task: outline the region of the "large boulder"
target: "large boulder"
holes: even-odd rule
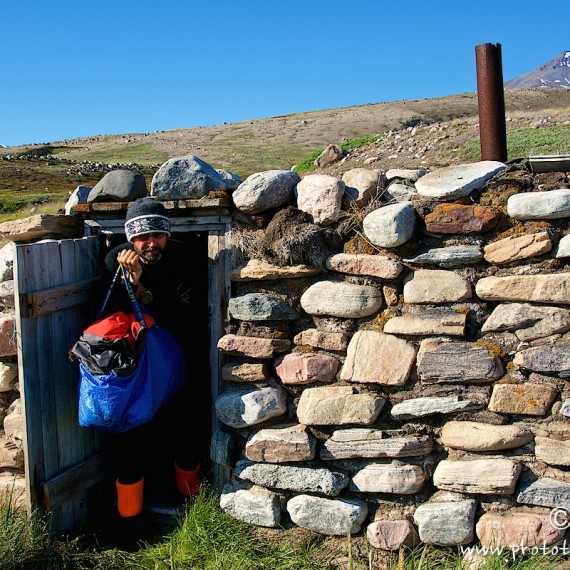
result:
[[[87,203],[98,202],[129,202],[148,195],[148,190],[144,176],[138,173],[127,170],[112,170],[105,175],[91,190],[87,198]]]
[[[194,155],[189,155],[170,159],[165,162],[153,176],[151,184],[151,195],[161,200],[199,199],[215,191],[226,191],[227,183],[220,173],[206,162]]]

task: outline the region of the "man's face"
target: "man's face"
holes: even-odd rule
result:
[[[168,237],[167,233],[163,232],[155,232],[153,233],[145,234],[132,238],[131,242],[143,263],[152,264],[157,262],[161,259]]]

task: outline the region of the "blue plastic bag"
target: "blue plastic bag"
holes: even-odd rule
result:
[[[79,425],[109,433],[121,433],[151,421],[160,408],[174,397],[184,384],[186,379],[185,360],[181,347],[169,331],[155,324],[153,319],[143,313],[123,267],[119,266],[98,312],[96,324],[103,330],[108,331],[101,336],[84,334],[69,352],[70,358],[79,359],[78,414]],[[116,342],[123,340],[110,332],[117,333],[113,314],[101,320],[107,302],[121,275],[123,284],[127,289],[134,313],[133,319],[138,325],[136,339],[132,338],[131,325],[123,331],[124,337],[131,341],[123,344]],[[109,372],[109,367],[102,370],[94,364],[98,355],[97,344],[111,339],[115,342],[104,346],[107,351],[127,349],[127,345],[137,342],[127,350],[129,357],[129,367],[119,366]],[[104,326],[108,320],[110,325],[107,330]],[[88,350],[92,342],[94,351]],[[110,362],[116,362],[111,358],[105,358]],[[77,349],[81,342],[81,350]]]
[[[80,362],[79,400],[78,417],[81,426],[111,433],[121,433],[150,421],[162,406],[172,399],[185,382],[185,365],[182,350],[169,331],[156,324],[147,329],[144,349],[141,355],[135,372],[127,376],[120,376],[114,373],[102,375],[91,374]]]

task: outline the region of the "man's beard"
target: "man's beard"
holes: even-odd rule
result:
[[[135,250],[140,257],[144,263],[151,264],[157,263],[161,259],[162,255],[162,249],[155,247],[144,247],[140,250],[135,247]]]

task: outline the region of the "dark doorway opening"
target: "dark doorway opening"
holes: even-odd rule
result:
[[[188,458],[199,457],[201,481],[208,480],[211,469],[209,456],[212,425],[212,402],[211,375],[209,358],[210,350],[208,247],[208,231],[185,231],[172,233],[170,240],[182,242],[184,255],[178,262],[186,265],[191,279],[190,301],[192,310],[181,316],[177,327],[183,329],[182,347],[186,358],[187,384],[184,390],[175,397],[175,402],[157,416],[157,421],[143,427],[131,440],[127,436],[118,446],[114,438],[106,436],[101,437],[102,452],[108,451],[110,456],[109,475],[104,485],[112,502],[115,497],[116,462],[143,461],[145,482],[145,510],[156,510],[163,512],[181,505],[185,498],[176,491],[174,463],[177,456],[182,464]],[[107,234],[106,244],[102,249],[102,260],[111,249],[125,242],[125,236],[121,234]]]

